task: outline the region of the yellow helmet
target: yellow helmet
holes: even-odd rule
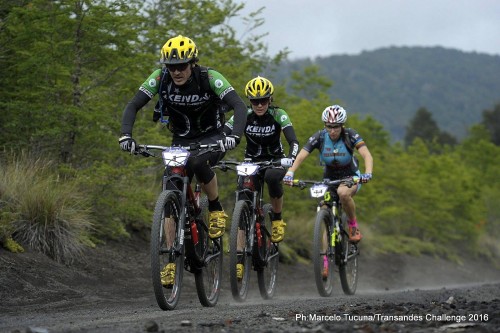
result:
[[[248,82],[245,88],[245,95],[250,99],[258,99],[270,97],[274,94],[274,88],[271,82],[267,79],[263,77],[258,76]]]
[[[167,64],[179,64],[188,63],[193,61],[197,61],[198,50],[194,42],[190,38],[180,35],[170,39],[162,46],[161,53],[160,63]]]

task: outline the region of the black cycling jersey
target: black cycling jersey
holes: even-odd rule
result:
[[[178,86],[171,82],[160,88],[161,78],[161,69],[156,69],[141,86],[133,100],[127,104],[123,115],[122,134],[131,134],[137,111],[159,93],[163,103],[166,107],[166,112],[169,117],[170,126],[175,138],[196,139],[215,135],[222,132],[222,125],[219,121],[219,114],[215,100],[219,98],[233,108],[238,119],[243,119],[246,111],[246,107],[229,82],[218,72],[212,69],[208,69],[208,78],[212,92],[206,92],[192,75],[186,84]],[[242,137],[244,123],[240,121],[232,134]]]
[[[247,118],[244,132],[246,139],[245,157],[255,160],[270,160],[285,157],[285,155],[280,137],[282,131],[290,147],[287,157],[295,158],[298,153],[299,144],[288,114],[282,108],[270,106],[264,115],[259,116],[253,112],[251,108],[247,110]],[[225,124],[224,133],[230,133],[233,129],[233,117]]]

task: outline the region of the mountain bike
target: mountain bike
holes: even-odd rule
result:
[[[359,182],[359,177],[349,177],[344,179],[334,180],[324,179],[323,181],[293,180],[293,186],[297,186],[303,189],[310,184],[310,193],[311,197],[319,199],[314,229],[312,256],[316,286],[318,291],[321,296],[326,297],[330,296],[333,290],[334,269],[335,265],[338,269],[343,292],[348,295],[352,295],[356,292],[358,277],[358,257],[360,252],[357,244],[349,242],[349,237],[347,227],[347,217],[343,209],[337,193],[337,189],[342,183],[350,187]]]
[[[223,250],[222,238],[212,239],[208,238],[208,200],[206,196],[201,194],[201,186],[197,183],[193,192],[185,167],[191,153],[196,152],[198,156],[209,152],[220,151],[219,144],[194,144],[188,147],[170,147],[151,145],[138,145],[135,153],[145,156],[156,156],[150,150],[160,150],[165,166],[162,184],[162,191],[158,197],[154,211],[153,222],[151,230],[151,264],[152,280],[155,296],[159,307],[164,310],[174,310],[179,300],[182,287],[183,271],[186,270],[194,274],[197,293],[200,303],[204,306],[210,307],[215,306],[219,298],[222,272]],[[161,284],[161,274],[166,271],[173,275],[173,284],[165,286]]]
[[[247,159],[243,162],[221,161],[216,167],[223,169],[231,168],[228,165],[234,165],[238,175],[238,188],[236,192],[236,201],[232,217],[230,236],[229,258],[230,266],[229,273],[231,289],[233,297],[236,301],[244,301],[248,295],[250,274],[252,266],[257,273],[260,295],[265,299],[270,299],[275,295],[277,272],[279,257],[279,244],[271,242],[272,226],[272,207],[270,203],[265,204],[263,196],[264,190],[264,175],[262,171],[272,166],[281,166],[280,161],[273,161],[253,162]],[[237,268],[238,263],[243,271],[239,278]]]

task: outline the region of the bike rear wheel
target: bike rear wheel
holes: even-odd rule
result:
[[[348,295],[352,295],[356,293],[358,278],[358,258],[359,252],[357,244],[353,244],[349,242],[348,238],[348,234],[344,231],[342,231],[341,236],[341,240],[340,244],[342,249],[342,253],[341,255],[342,259],[339,267],[339,271],[342,288],[344,293]],[[347,219],[344,212],[342,216],[343,224],[345,226],[347,222]]]
[[[244,301],[248,295],[250,273],[252,264],[252,260],[251,253],[252,245],[249,240],[250,227],[252,222],[252,213],[247,202],[243,200],[240,200],[236,202],[232,218],[230,234],[230,251],[229,255],[230,267],[229,271],[231,290],[233,297],[236,301]],[[237,265],[242,265],[243,271],[241,278],[238,278],[237,273]],[[238,238],[241,241],[238,248]]]
[[[182,280],[184,268],[184,249],[176,237],[179,233],[179,228],[183,228],[183,224],[181,220],[180,203],[179,205],[178,194],[172,191],[163,191],[158,198],[155,207],[151,232],[151,264],[152,280],[155,296],[159,307],[164,310],[171,310],[175,308],[179,300],[182,287]],[[161,272],[166,269],[168,265],[175,265],[174,271],[173,284],[167,286],[163,286],[161,280]],[[167,241],[167,228],[169,232]]]
[[[331,243],[331,213],[325,209],[320,209],[317,214],[314,229],[312,257],[315,280],[317,289],[320,295],[324,297],[329,297],[332,293],[333,289],[334,267],[334,249]]]
[[[204,254],[199,269],[195,271],[195,280],[198,297],[202,305],[208,307],[212,307],[216,305],[220,294],[220,288],[222,272],[223,256],[223,246],[222,237],[213,240],[208,237],[208,230],[207,226],[208,218],[208,199],[203,196],[201,203],[202,211],[197,221],[198,237],[198,242],[205,245],[204,251],[199,251]]]
[[[258,283],[261,296],[265,299],[270,299],[274,297],[276,286],[277,273],[279,260],[278,244],[271,243],[272,213],[272,207],[270,203],[263,206],[264,219],[260,226],[262,238],[261,239],[261,245],[262,249],[258,248],[256,249],[259,256],[257,271]]]

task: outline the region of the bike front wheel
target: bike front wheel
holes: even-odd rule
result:
[[[339,271],[342,288],[344,293],[348,295],[352,295],[356,292],[358,280],[358,262],[359,250],[357,244],[350,243],[348,239],[348,234],[343,230],[340,244],[342,249],[340,266],[339,267]],[[347,217],[343,214],[342,218],[344,227],[347,223]]]
[[[313,241],[312,257],[315,280],[317,289],[320,295],[324,297],[327,297],[331,295],[333,290],[334,268],[334,248],[331,243],[331,236],[332,232],[331,227],[331,213],[325,209],[320,209],[317,214],[315,223]]]
[[[230,250],[229,257],[230,267],[229,271],[230,279],[231,291],[234,299],[241,302],[245,300],[248,294],[250,273],[252,264],[252,259],[251,254],[252,244],[250,244],[250,228],[252,221],[252,213],[248,204],[245,200],[240,200],[236,202],[232,218],[230,234]]]
[[[259,256],[259,267],[257,267],[257,273],[259,289],[262,298],[266,299],[270,299],[274,297],[276,286],[277,274],[279,259],[278,245],[271,242],[272,214],[272,208],[271,204],[266,204],[263,208],[264,218],[260,225],[261,233],[261,241],[257,240],[257,252]]]
[[[155,207],[151,232],[151,264],[152,280],[155,296],[159,307],[164,310],[173,310],[176,306],[179,300],[182,287],[182,280],[184,268],[184,249],[182,243],[176,236],[181,234],[179,228],[183,228],[181,217],[180,205],[177,194],[174,191],[162,191],[158,198]]]
[[[211,307],[215,306],[219,298],[222,273],[223,257],[223,244],[222,237],[215,239],[210,239],[208,236],[208,230],[207,226],[208,218],[208,201],[205,196],[202,200],[201,205],[202,211],[197,221],[198,227],[198,240],[201,244],[205,244],[206,248],[203,252],[204,254],[199,269],[195,271],[195,281],[198,297],[202,306]]]

